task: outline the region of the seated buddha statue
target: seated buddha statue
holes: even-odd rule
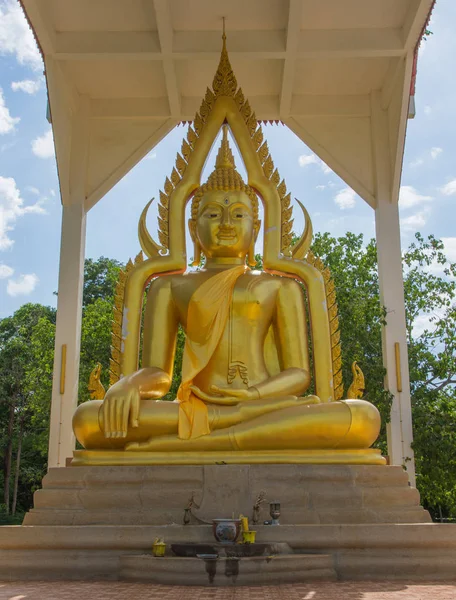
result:
[[[104,399],[85,402],[78,407],[73,422],[75,436],[86,449],[161,452],[263,451],[293,450],[366,449],[378,438],[381,417],[374,405],[359,399],[323,403],[316,395],[305,395],[311,383],[306,310],[303,288],[295,279],[254,270],[254,247],[260,228],[258,198],[253,188],[245,184],[236,168],[225,132],[214,170],[205,183],[193,194],[189,227],[195,250],[194,265],[204,256],[204,266],[181,274],[166,274],[155,278],[149,287],[143,329],[142,368],[118,381],[107,392]],[[169,392],[172,380],[178,327],[184,328],[186,336],[182,369],[182,381],[175,401],[160,400]],[[276,356],[276,368],[272,369],[266,355],[272,346]]]

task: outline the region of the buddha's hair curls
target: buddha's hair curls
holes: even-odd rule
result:
[[[234,158],[228,140],[228,127],[224,124],[222,141],[216,158],[215,169],[208,178],[207,182],[198,188],[195,192],[193,196],[191,208],[191,219],[196,222],[201,199],[205,193],[213,191],[242,191],[246,193],[252,202],[254,225],[256,226],[259,220],[258,197],[254,189],[245,183],[236,169]]]

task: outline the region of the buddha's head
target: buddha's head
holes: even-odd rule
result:
[[[254,246],[261,224],[258,218],[258,199],[254,189],[245,184],[235,167],[234,160],[227,138],[227,126],[224,126],[222,143],[217,156],[215,169],[206,182],[196,190],[193,197],[189,225],[190,232],[194,245],[194,266],[199,265],[202,252],[207,258],[244,258],[248,256],[249,265],[255,266],[254,251]]]

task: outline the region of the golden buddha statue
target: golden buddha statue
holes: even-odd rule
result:
[[[130,266],[128,276],[121,286],[113,357],[111,385],[103,400],[86,401],[77,408],[73,423],[76,437],[86,450],[75,452],[74,464],[131,464],[242,462],[333,462],[384,463],[378,451],[369,449],[379,434],[380,416],[374,405],[359,399],[339,400],[342,391],[335,293],[327,271],[318,265],[308,249],[311,236],[309,222],[302,240],[291,250],[289,196],[274,169],[255,117],[236,84],[224,45],[218,72],[184,143],[172,175],[160,197],[160,248],[145,231],[145,211],[140,220],[140,242],[149,259]],[[182,371],[182,382],[174,402],[160,400],[171,388],[178,327],[182,326],[186,334]],[[194,266],[199,266],[203,254],[205,266],[187,272],[183,220],[185,203],[192,199],[189,229],[194,245]],[[264,271],[255,271],[254,245],[261,227],[258,208],[259,195],[264,202],[266,227],[265,232]],[[224,135],[213,172],[202,186],[199,181],[203,166],[216,135],[222,126]],[[235,136],[250,176],[246,185],[236,169],[228,141],[228,125]],[[312,379],[308,342],[308,319],[302,282],[307,289],[313,350],[313,366],[316,395],[305,396]],[[142,368],[137,369],[142,292],[150,279],[143,329]]]

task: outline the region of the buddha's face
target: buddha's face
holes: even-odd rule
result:
[[[202,198],[199,205],[195,231],[191,233],[196,236],[206,258],[229,257],[244,258],[246,255],[255,235],[252,201],[244,191],[213,191],[205,194]]]

